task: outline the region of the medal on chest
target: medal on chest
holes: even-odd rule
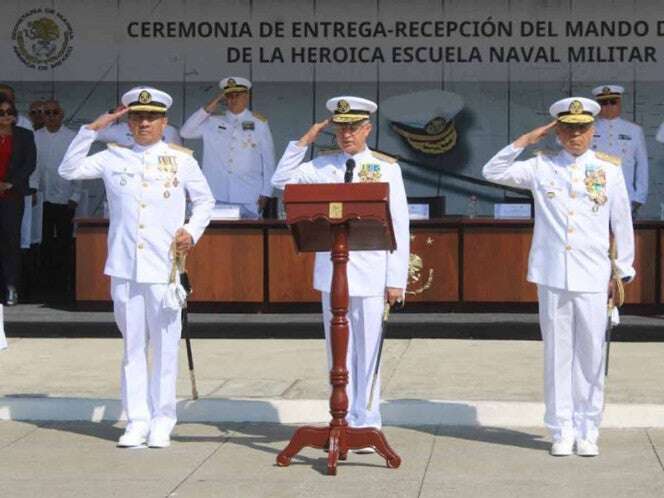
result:
[[[380,164],[376,163],[363,163],[360,168],[358,175],[360,182],[379,182],[381,179],[381,168]]]
[[[169,190],[172,187],[176,188],[179,184],[178,180],[176,176],[178,168],[177,165],[177,160],[176,156],[168,156],[164,155],[162,156],[158,156],[158,170],[166,176],[166,181],[164,184],[165,189],[163,195],[165,199],[169,198],[171,194]]]
[[[588,195],[594,204],[592,208],[594,212],[598,211],[600,206],[604,205],[607,201],[606,188],[606,175],[604,170],[600,167],[590,165],[586,167],[584,181]]]

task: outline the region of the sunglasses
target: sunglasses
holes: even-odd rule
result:
[[[616,105],[619,103],[619,99],[604,99],[606,100],[602,100],[599,102],[601,106],[608,105]]]
[[[0,117],[11,116],[15,116],[15,112],[11,110],[4,110],[0,109]]]

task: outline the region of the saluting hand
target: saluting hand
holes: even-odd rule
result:
[[[98,131],[106,127],[129,111],[128,107],[121,105],[115,109],[107,113],[105,113],[100,116],[94,121],[86,126],[94,131]]]
[[[330,119],[328,118],[320,122],[316,123],[302,136],[298,142],[298,146],[305,147],[309,145],[314,142],[323,129],[330,124]]]
[[[207,103],[204,109],[208,114],[212,114],[216,109],[221,101],[225,99],[225,94],[221,91]]]
[[[524,148],[529,145],[532,145],[537,143],[543,138],[556,126],[557,122],[554,120],[548,124],[537,128],[521,136],[516,140],[512,143],[515,147]]]
[[[175,237],[176,251],[181,254],[186,254],[192,249],[193,245],[193,239],[191,235],[183,228],[179,228],[176,232]]]

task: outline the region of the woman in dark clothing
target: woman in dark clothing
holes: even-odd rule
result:
[[[15,126],[17,113],[13,102],[4,95],[0,94],[0,268],[6,292],[6,302],[8,306],[16,304],[18,299],[17,288],[19,282],[21,262],[20,251],[20,229],[24,206],[24,197],[29,190],[28,180],[35,167],[36,153],[33,133],[29,130]]]

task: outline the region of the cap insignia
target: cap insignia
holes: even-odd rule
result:
[[[345,99],[342,99],[338,101],[336,109],[336,113],[340,114],[344,114],[350,112],[351,108],[349,104]]]
[[[144,91],[141,91],[138,97],[138,100],[140,104],[147,104],[151,103],[152,99],[152,98],[151,94],[146,90],[142,90]]]
[[[237,85],[236,81],[232,78],[228,79],[226,87],[229,88],[237,86]]]
[[[426,133],[430,135],[434,135],[438,134],[444,130],[445,124],[444,120],[440,117],[436,117],[427,123],[425,127]]]
[[[570,114],[581,114],[583,111],[583,106],[581,102],[577,100],[575,100],[570,103],[569,110]]]

